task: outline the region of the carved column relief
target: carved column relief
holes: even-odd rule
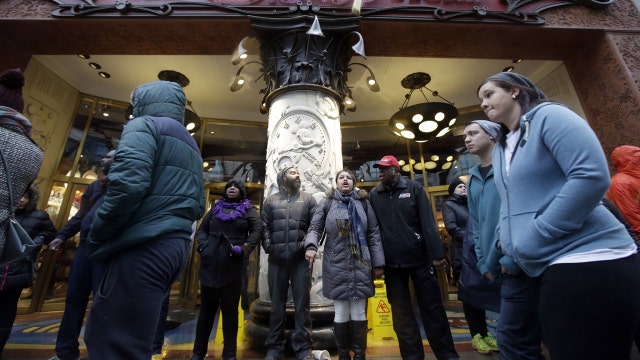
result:
[[[295,164],[299,171],[302,184],[301,190],[312,194],[319,203],[325,192],[334,186],[334,177],[337,171],[342,168],[342,152],[339,111],[339,105],[334,98],[318,91],[307,91],[303,90],[283,94],[272,102],[269,117],[266,175],[265,186],[265,197],[278,192],[277,175],[284,165]],[[327,304],[331,302],[322,295],[322,263],[323,247],[321,247],[313,267],[311,297],[311,302],[317,304]],[[270,301],[267,280],[267,266],[260,268],[259,289],[260,299]],[[261,264],[267,264],[267,254],[261,252]]]

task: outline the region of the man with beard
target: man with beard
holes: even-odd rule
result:
[[[270,314],[269,333],[265,343],[267,350],[265,360],[282,360],[285,347],[285,319],[288,290],[290,282],[295,312],[295,329],[291,335],[291,345],[298,360],[312,360],[310,324],[310,289],[311,285],[310,266],[304,255],[304,239],[316,207],[316,200],[309,194],[300,190],[301,184],[299,172],[293,163],[284,166],[277,176],[278,192],[267,197],[261,210],[261,216],[263,224],[263,247],[268,256],[268,283],[272,306]]]
[[[437,360],[454,359],[460,358],[455,349],[449,325],[434,268],[442,269],[445,263],[443,247],[436,226],[432,208],[422,185],[415,181],[402,178],[398,161],[394,156],[386,155],[372,167],[379,169],[379,178],[381,183],[370,192],[369,198],[379,223],[385,257],[385,282],[387,290],[387,296],[392,308],[393,327],[398,339],[402,360],[424,360],[424,349],[417,321],[413,311],[409,282],[411,278],[426,336]]]

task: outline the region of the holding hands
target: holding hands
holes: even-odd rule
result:
[[[306,250],[305,254],[305,258],[308,262],[309,264],[309,268],[311,268],[315,260],[315,259],[317,252],[315,249],[310,248]]]

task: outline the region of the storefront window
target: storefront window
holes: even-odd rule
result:
[[[82,97],[75,116],[50,190],[46,209],[57,229],[61,229],[80,209],[81,199],[87,186],[98,179],[102,160],[107,152],[117,147],[124,125],[127,120],[125,113],[128,104],[92,97]],[[79,233],[65,241],[59,251],[43,251],[37,265],[37,281],[33,291],[31,310],[36,311],[45,310],[62,310],[72,261],[80,241]]]

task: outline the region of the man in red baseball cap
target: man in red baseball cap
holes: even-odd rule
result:
[[[394,156],[390,155],[387,155],[382,157],[382,159],[372,166],[375,168],[384,167],[394,167],[400,170],[400,166],[398,161]]]
[[[400,166],[395,156],[387,155],[372,166],[379,170],[380,184],[370,191],[369,198],[379,223],[385,257],[385,280],[388,298],[392,308],[393,327],[398,339],[401,355],[404,360],[424,360],[424,350],[421,336],[417,321],[413,313],[408,278],[412,280],[426,336],[435,355],[438,360],[459,358],[454,346],[451,332],[435,274],[434,267],[441,267],[444,263],[444,251],[435,222],[432,208],[423,187],[419,182],[403,178],[400,173]]]

